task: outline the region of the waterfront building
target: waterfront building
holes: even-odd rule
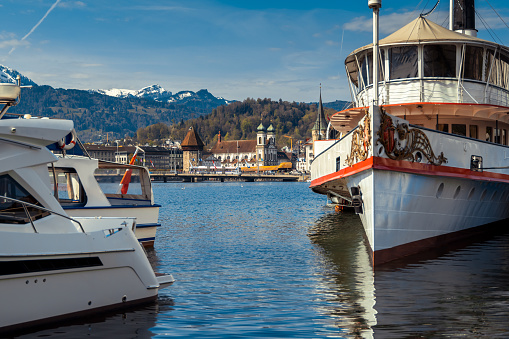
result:
[[[278,152],[275,143],[275,130],[272,124],[266,129],[261,122],[257,129],[257,140],[222,140],[220,132],[219,132],[217,144],[210,151],[216,159],[220,160],[224,167],[237,167],[264,166],[271,166],[278,165]]]
[[[187,134],[181,144],[182,149],[183,153],[183,172],[189,172],[192,167],[199,166],[202,160],[203,156],[203,152],[204,144],[200,137],[192,126],[189,129]]]
[[[85,148],[90,156],[93,158],[106,161],[116,162],[116,158],[117,146],[96,145],[88,144],[84,144]]]

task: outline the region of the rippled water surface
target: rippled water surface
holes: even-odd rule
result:
[[[325,205],[327,199],[311,192],[305,183],[275,183],[155,183],[154,188],[157,203],[161,204],[160,221],[163,226],[158,231],[155,249],[148,252],[151,261],[158,271],[172,273],[176,279],[175,285],[161,291],[156,304],[112,314],[101,315],[18,336],[22,338],[135,338],[192,337],[205,338],[284,337],[307,338],[333,337],[354,338],[432,338],[509,337],[509,233],[494,235],[405,261],[372,271],[360,221],[355,214],[335,212]]]

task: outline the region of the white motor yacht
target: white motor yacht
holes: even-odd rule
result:
[[[0,298],[3,306],[0,310],[0,332],[7,331],[99,311],[152,301],[157,298],[159,289],[174,282],[172,275],[155,275],[142,247],[134,235],[135,219],[126,217],[120,218],[70,218],[53,194],[48,173],[48,164],[58,160],[46,147],[69,134],[73,127],[73,121],[42,118],[8,118],[4,116],[8,108],[19,102],[20,88],[19,84],[0,84],[0,102],[5,105],[0,114]]]
[[[117,216],[121,215],[136,217],[136,225],[135,234],[139,241],[146,247],[153,247],[157,229],[160,225],[158,218],[160,205],[155,204],[148,168],[141,166],[104,161],[84,156],[64,154],[66,155],[57,155],[58,161],[50,165],[49,169],[54,193],[67,213],[72,217]],[[114,179],[128,172],[130,181],[124,184],[109,182],[99,183],[97,178],[108,179]],[[125,194],[120,188],[125,187]]]

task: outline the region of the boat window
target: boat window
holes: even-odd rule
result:
[[[358,56],[358,62],[360,66],[359,78],[359,82],[360,88],[363,88],[368,85],[368,77],[367,64],[367,60],[365,54],[363,54]]]
[[[501,135],[502,139],[502,143],[503,145],[507,145],[507,131],[506,129],[502,129],[501,131],[502,133]]]
[[[141,173],[140,169],[136,168],[127,169],[123,168],[113,169],[99,168],[93,173],[100,186],[104,194],[109,198],[113,196],[119,199],[121,194],[138,195],[145,195],[147,194],[141,190],[143,189],[142,184],[147,185],[149,184],[141,182],[144,180],[149,180],[146,174],[144,177]]]
[[[448,133],[449,131],[448,124],[438,124],[437,127],[438,127],[437,130],[439,131],[446,132]]]
[[[478,136],[478,126],[476,125],[470,125],[469,128],[469,133],[471,138],[476,138],[477,140]]]
[[[52,189],[56,193],[56,197],[62,205],[86,205],[86,195],[79,177],[74,168],[55,168],[55,172],[50,166],[49,171]],[[55,191],[55,182],[57,186]],[[54,176],[55,173],[56,179]]]
[[[487,50],[486,61],[486,74],[489,74],[488,82],[497,86],[509,89],[509,56],[504,53],[496,52],[493,50]]]
[[[426,45],[423,50],[424,54],[424,77],[456,77],[455,67],[456,69],[456,46],[452,45]]]
[[[452,124],[451,129],[452,134],[455,134],[464,136],[468,135],[466,133],[466,125],[462,124]]]
[[[507,54],[503,53],[500,56],[500,86],[506,89],[509,89],[509,57]]]
[[[417,46],[409,46],[405,47],[394,47],[390,48],[389,53],[389,60],[390,64],[389,69],[390,75],[390,79],[396,79],[413,78],[418,76],[418,57]]]
[[[489,126],[488,127],[487,125],[486,130],[485,140],[488,141],[492,142],[493,130],[493,128]]]
[[[4,198],[0,198],[0,223],[17,224],[25,224],[31,222],[27,215],[23,206],[23,204],[9,200]],[[17,182],[9,175],[0,175],[0,195],[15,199],[35,205],[41,206],[41,204]],[[34,221],[50,214],[34,207],[27,206],[27,210]]]
[[[494,137],[494,142],[496,143],[500,143],[501,139],[500,137],[501,135],[501,130],[495,128],[494,131],[495,132]]]
[[[380,54],[378,73],[378,82],[383,81],[383,68],[382,68],[384,64],[383,59],[384,61],[384,55],[385,51],[383,49],[379,51],[381,55]],[[369,70],[368,82],[367,80],[368,85],[373,83],[373,53],[369,51],[368,55],[369,67],[368,72]]]
[[[464,70],[463,77],[467,79],[471,79],[481,81],[483,80],[483,71],[482,67],[483,59],[483,48],[481,47],[467,46],[466,49],[464,61]]]

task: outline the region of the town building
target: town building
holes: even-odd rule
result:
[[[272,123],[266,130],[262,123],[257,128],[257,140],[222,140],[220,132],[219,133],[217,142],[211,150],[213,158],[221,162],[223,167],[234,167],[269,166],[278,165],[278,152],[275,143],[275,131]]]
[[[204,144],[195,129],[191,126],[188,131],[184,139],[181,144],[182,149],[183,153],[183,172],[189,172],[192,167],[200,166],[203,156],[203,152]]]
[[[118,149],[118,147],[116,146],[94,145],[90,144],[84,144],[85,148],[91,158],[93,158],[106,161],[115,162],[117,161],[116,157]]]

